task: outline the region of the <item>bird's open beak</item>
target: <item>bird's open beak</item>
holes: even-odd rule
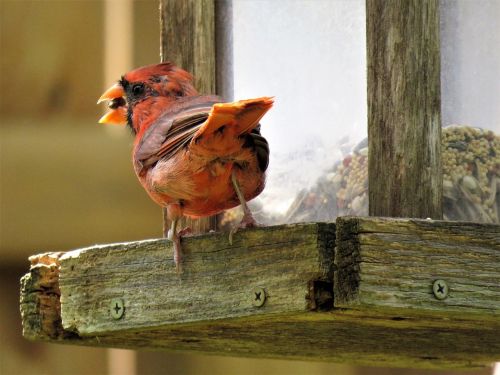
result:
[[[116,83],[107,90],[104,93],[97,102],[97,104],[107,100],[109,101],[108,106],[110,110],[104,115],[99,119],[99,123],[122,125],[125,125],[127,122],[127,109],[126,102],[124,98],[125,93],[123,87],[118,83]]]

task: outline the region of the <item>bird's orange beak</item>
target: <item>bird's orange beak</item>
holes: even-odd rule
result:
[[[100,118],[98,122],[107,124],[124,125],[127,123],[127,108],[126,103],[124,98],[125,94],[123,87],[118,83],[116,83],[107,90],[101,96],[96,103],[98,104],[104,101],[108,100],[109,102],[108,106],[110,110],[104,115]]]

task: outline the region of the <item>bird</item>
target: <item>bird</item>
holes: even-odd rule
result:
[[[234,232],[240,228],[253,227],[258,225],[246,203],[261,193],[264,188],[269,160],[269,144],[260,131],[260,120],[273,105],[275,99],[268,96],[225,103],[221,97],[214,95],[200,95],[193,85],[193,75],[169,62],[165,62],[137,68],[125,74],[98,99],[98,104],[104,101],[108,102],[109,111],[100,118],[99,123],[125,125],[129,127],[134,137],[132,157],[134,171],[140,182],[153,201],[166,209],[171,226],[167,236],[173,243],[175,268],[182,272],[182,256],[181,237],[189,234],[189,228],[178,230],[177,226],[181,217],[198,218],[211,216],[241,204],[243,211],[243,220],[230,232],[230,243]]]

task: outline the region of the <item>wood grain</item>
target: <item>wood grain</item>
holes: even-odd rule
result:
[[[52,253],[45,253],[30,257],[31,266],[30,273],[21,278],[21,297],[20,301],[21,309],[21,316],[23,323],[23,336],[29,339],[36,340],[47,340],[67,337],[62,327],[61,321],[60,304],[59,273],[60,262],[58,258],[65,253],[57,252]]]
[[[216,94],[215,41],[215,25],[214,0],[161,0],[160,5],[161,49],[161,61],[170,61],[194,75],[195,79],[195,86],[201,94]]]
[[[317,312],[283,315],[279,314],[256,316],[192,324],[166,325],[135,330],[127,330],[93,336],[71,336],[54,342],[89,346],[163,350],[181,352],[193,352],[217,355],[246,357],[291,359],[306,361],[322,361],[369,366],[402,367],[429,369],[469,369],[489,366],[498,356],[500,348],[497,335],[500,325],[471,326],[466,319],[450,321],[435,318],[421,319],[355,311],[340,310],[335,312]]]
[[[308,224],[237,232],[233,246],[229,245],[227,234],[214,234],[182,239],[185,255],[182,274],[177,274],[173,262],[171,241],[165,240],[155,240],[113,245],[99,246],[67,253],[61,259],[59,286],[61,290],[61,315],[64,329],[91,336],[113,331],[157,326],[163,324],[185,323],[266,314],[300,312],[307,311],[315,306],[311,301],[311,283],[317,280],[330,281],[330,300],[333,307],[332,285],[333,267],[334,226],[330,224],[330,248],[320,243],[319,228],[325,228],[327,224]],[[110,318],[110,301],[114,298],[123,298],[125,306],[125,318],[118,321]],[[255,287],[263,288],[267,296],[264,306],[260,309],[253,306],[254,292]]]
[[[471,319],[485,320],[492,319],[498,322],[500,313],[500,225],[486,224],[409,219],[343,217],[337,220],[337,239],[335,261],[337,269],[335,276],[335,307],[368,308],[401,310],[401,314],[433,312],[448,315],[464,313]],[[449,285],[449,293],[447,298],[443,300],[436,299],[432,290],[433,281],[443,279]]]
[[[231,247],[225,234],[211,234],[182,239],[186,254],[183,275],[175,274],[170,241],[164,239],[96,246],[63,254],[57,253],[32,257],[32,270],[23,278],[21,296],[24,336],[30,339],[81,345],[189,351],[221,355],[332,361],[351,364],[425,368],[471,368],[484,366],[499,358],[500,348],[499,332],[500,226],[469,223],[377,218],[339,218],[336,224],[314,223],[241,230],[237,233]],[[451,291],[447,299],[439,301],[433,297],[429,284],[437,277],[447,280]],[[126,307],[123,316],[117,320],[111,316],[110,300],[120,298]],[[267,298],[262,308],[254,306],[254,287],[264,288]],[[332,305],[332,290],[335,290],[335,306]]]
[[[367,19],[368,109],[369,170],[369,212],[371,216],[406,217],[442,219],[442,169],[440,151],[441,128],[440,109],[440,66],[439,11],[438,0],[366,0]]]

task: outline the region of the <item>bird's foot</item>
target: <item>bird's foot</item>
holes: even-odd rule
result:
[[[178,236],[183,237],[189,237],[193,232],[191,228],[192,227],[185,227],[178,232]]]
[[[246,210],[248,211],[244,212],[244,215],[239,225],[237,226],[240,228],[252,228],[260,226],[260,225],[255,219],[252,214],[250,210]]]
[[[242,219],[240,223],[236,226],[232,228],[229,234],[229,244],[232,245],[233,241],[233,237],[234,235],[239,229],[244,228],[252,228],[260,226],[260,225],[254,218],[252,214],[249,210],[246,210]]]
[[[182,255],[181,238],[187,236],[192,233],[191,227],[186,227],[176,233],[169,229],[168,235],[168,239],[173,242],[174,254],[174,262],[176,267],[176,271],[178,274],[182,273]]]
[[[186,236],[186,237],[192,234],[192,230],[190,227],[186,227],[177,232],[178,237],[179,236],[182,237]],[[167,239],[173,241],[174,233],[171,228],[168,230]]]
[[[178,274],[182,273],[182,250],[180,240],[181,239],[179,236],[175,235],[172,239],[173,242],[174,254],[173,256],[176,269],[176,271]]]

